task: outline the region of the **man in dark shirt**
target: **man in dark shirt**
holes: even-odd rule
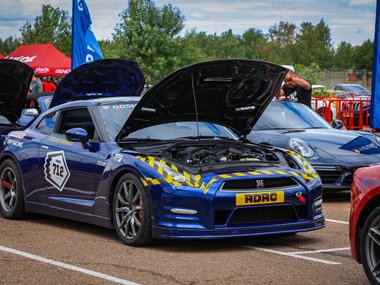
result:
[[[312,88],[311,83],[307,80],[301,78],[291,71],[289,71],[285,77],[284,81],[284,85],[282,87],[279,92],[279,97],[285,96],[285,99],[288,100],[298,102],[306,105],[311,108],[311,92]]]

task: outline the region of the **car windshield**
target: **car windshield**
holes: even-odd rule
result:
[[[312,110],[306,106],[302,104],[296,103],[282,102],[272,101],[254,126],[253,131],[262,130],[285,129],[301,129],[324,128],[332,128],[325,120]]]
[[[47,97],[42,97],[42,103],[44,104],[45,110],[49,109],[50,104],[52,100],[52,96],[45,96]]]
[[[0,125],[12,125],[12,122],[10,121],[5,117],[0,115]]]
[[[168,140],[180,138],[193,138],[197,137],[197,129],[196,122],[175,122],[173,123],[169,123],[161,124],[145,128],[134,132],[128,135],[125,139],[143,139],[164,140]],[[106,127],[108,134],[110,140],[114,141],[116,137],[119,133],[138,102],[138,99],[134,101],[130,100],[124,100],[109,102],[102,102],[97,107]],[[225,127],[216,124],[201,122],[199,124],[199,134],[204,137],[222,137],[236,140],[237,138],[230,130]]]
[[[105,124],[109,137],[109,139],[114,140],[124,125],[126,121],[137,104],[139,100],[119,100],[121,101],[106,102],[99,104],[97,108]]]
[[[133,132],[126,137],[126,139],[145,139],[143,138],[158,140],[163,140],[182,139],[180,138],[189,139],[198,138],[197,122],[174,122],[172,123],[168,123],[152,126]],[[229,130],[225,127],[216,124],[203,122],[199,122],[199,137],[220,138],[237,140],[238,138]]]
[[[363,86],[357,85],[348,85],[350,86],[346,86],[347,91],[350,92],[362,92],[369,93],[369,91],[365,88]]]

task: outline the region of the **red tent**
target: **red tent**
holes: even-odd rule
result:
[[[3,59],[5,56],[0,53],[0,59]]]
[[[64,76],[71,71],[71,59],[61,52],[51,44],[41,44],[21,45],[14,51],[5,58],[12,59],[20,61],[25,63],[34,69],[36,73],[40,76]]]

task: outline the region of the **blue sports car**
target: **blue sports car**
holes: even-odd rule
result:
[[[368,166],[380,162],[380,136],[366,132],[349,131],[332,128],[325,120],[309,108],[301,104],[286,102],[273,101],[258,120],[252,131],[247,137],[251,142],[290,149],[302,155],[314,168],[318,173],[322,181],[324,191],[334,191],[349,190],[351,186],[354,172],[360,167]]]
[[[279,66],[265,62],[246,60],[225,60],[200,63],[181,69],[164,79],[139,98],[144,85],[144,78],[136,63],[130,61],[108,59],[81,65],[62,80],[51,102],[49,110],[43,113],[26,128],[9,130],[0,137],[0,211],[3,217],[11,219],[21,218],[28,212],[42,213],[113,228],[125,244],[135,246],[147,244],[154,238],[222,238],[308,231],[324,228],[324,217],[322,211],[322,188],[320,179],[312,167],[299,155],[291,151],[249,143],[244,137],[250,132],[251,126],[264,110],[278,90],[287,70]]]
[[[28,124],[40,114],[48,109],[51,101],[53,92],[40,92],[42,93],[30,94],[26,97],[25,105],[24,103],[24,108],[21,113],[21,116],[17,123],[23,126],[25,126]]]

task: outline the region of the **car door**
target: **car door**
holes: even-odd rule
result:
[[[100,142],[96,139],[97,133],[93,120],[87,108],[73,108],[59,112],[58,118],[54,127],[54,131],[46,136],[41,142],[39,149],[40,164],[41,174],[44,180],[45,188],[44,195],[39,196],[43,203],[63,209],[85,213],[92,213],[95,197],[97,185],[104,167],[98,164],[98,159],[100,147]],[[86,130],[89,136],[89,143],[85,143],[70,141],[66,139],[65,132],[73,128],[82,128]]]

